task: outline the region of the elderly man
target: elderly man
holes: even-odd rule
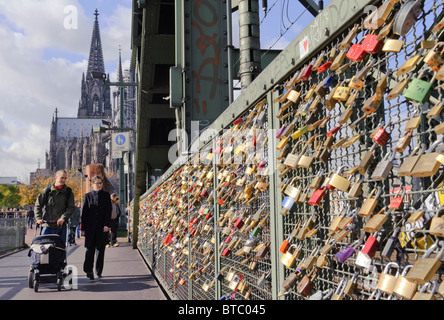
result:
[[[56,172],[55,177],[55,182],[44,189],[38,197],[35,203],[35,215],[36,223],[42,226],[41,234],[59,234],[65,243],[67,235],[65,221],[67,221],[73,213],[75,209],[74,200],[74,195],[71,189],[67,186],[65,184],[67,177],[67,171],[62,169]]]

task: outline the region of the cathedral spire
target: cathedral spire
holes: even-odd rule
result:
[[[116,78],[117,82],[123,82],[123,75],[121,59],[121,49],[119,44],[119,56],[118,63],[117,76]]]
[[[102,48],[100,35],[100,31],[98,19],[99,14],[97,8],[94,14],[95,18],[92,36],[88,63],[88,67],[87,71],[89,75],[90,72],[98,72],[105,73],[104,62]]]

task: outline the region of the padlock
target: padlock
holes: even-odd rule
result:
[[[289,291],[299,277],[301,275],[302,271],[296,269],[294,272],[290,273],[291,274],[287,277],[285,279],[282,284],[282,287],[287,291]]]
[[[359,251],[355,261],[355,265],[357,266],[368,270],[370,268],[372,261],[372,259],[361,251]]]
[[[386,265],[386,266],[382,274],[380,275],[379,280],[377,284],[377,288],[383,292],[385,293],[392,294],[399,275],[399,266],[396,262],[391,262]],[[389,273],[392,267],[396,267],[396,275],[393,275]]]
[[[297,259],[302,252],[301,247],[302,249],[302,244],[298,245],[294,244],[292,244],[285,254],[281,257],[280,262],[284,264],[287,268],[292,268]],[[293,252],[291,252],[291,248],[294,248]]]
[[[324,169],[321,169],[316,175],[311,182],[309,186],[310,189],[315,189],[319,188],[320,185],[323,179]]]
[[[410,156],[405,159],[401,164],[398,170],[397,175],[400,176],[410,176],[412,172],[420,157],[425,150],[426,146],[422,143],[421,145],[416,146],[410,155]]]
[[[405,41],[404,40],[396,39],[388,39],[384,44],[382,48],[382,51],[385,52],[393,52],[397,53],[400,52],[403,46]]]
[[[366,53],[375,54],[381,49],[384,44],[384,40],[378,40],[378,35],[372,34],[367,34],[364,39],[362,43],[362,48]]]
[[[344,247],[339,251],[335,254],[335,258],[339,261],[343,263],[344,262],[349,258],[356,252],[356,248],[362,244],[362,240],[360,239],[361,240],[357,240],[354,244],[347,246]]]
[[[280,212],[284,216],[288,214],[288,213],[291,209],[296,201],[295,198],[288,196],[287,196],[283,199],[282,204],[282,208]]]
[[[387,19],[391,12],[394,6],[399,0],[387,0],[382,3],[381,6],[371,12],[365,19],[362,25],[364,29],[375,30],[381,27]]]
[[[371,259],[375,256],[377,250],[378,250],[380,243],[381,236],[379,233],[375,233],[371,235],[370,234],[366,241],[363,248],[362,248],[361,252]]]
[[[330,67],[330,70],[334,71],[338,69],[342,64],[344,60],[347,55],[347,52],[343,51],[342,51],[334,58],[332,63]]]
[[[383,249],[380,254],[382,258],[386,259],[389,261],[391,261],[392,254],[396,247],[400,244],[399,240],[398,235],[401,229],[400,226],[396,227],[387,241]]]
[[[338,285],[338,286],[335,291],[331,298],[331,300],[336,301],[341,300],[344,298],[344,294],[345,288],[348,283],[349,279],[344,277],[345,278],[342,278]]]
[[[360,25],[359,24],[355,24],[353,27],[345,37],[342,41],[338,48],[340,50],[344,50],[348,48],[353,40],[356,36],[359,30]]]
[[[364,201],[358,213],[359,217],[367,217],[371,216],[378,203],[378,200],[381,194],[381,189],[378,185],[378,187],[373,188],[369,195]]]
[[[227,257],[231,254],[231,248],[227,247],[227,249],[226,247],[222,253],[222,256]]]
[[[383,225],[387,220],[388,219],[388,215],[391,213],[390,210],[386,210],[386,212],[382,214],[383,210],[381,210],[381,211],[371,217],[371,219],[364,225],[363,229],[365,232],[372,233],[377,232]]]
[[[396,192],[395,196],[394,197],[390,199],[390,202],[388,206],[388,209],[398,210],[403,209],[404,198],[406,193],[406,189],[405,188],[400,186]]]
[[[341,176],[341,175],[345,169],[350,167],[348,165],[344,165],[339,168],[337,172],[332,171],[329,176],[330,176],[329,180],[327,181],[326,188],[332,190],[337,189],[344,192],[347,192],[350,186],[350,181],[347,179]]]
[[[286,187],[284,191],[285,194],[290,197],[296,200],[297,200],[301,191],[300,187],[298,186],[293,186],[294,182],[301,177],[297,176],[295,177],[294,177]]]
[[[392,151],[389,151],[380,162],[376,165],[375,169],[372,174],[371,179],[377,181],[381,181],[385,180],[391,171],[393,167],[393,161],[396,154]]]
[[[403,95],[406,99],[415,101],[421,103],[425,103],[429,98],[432,91],[433,83],[435,79],[435,75],[430,81],[420,79],[425,75],[425,71],[423,71],[418,78],[413,78],[407,87]]]
[[[407,131],[398,141],[394,149],[397,152],[402,153],[410,144],[412,138],[413,132],[413,130],[409,130],[411,131]]]
[[[321,73],[330,68],[331,64],[332,66],[332,61],[327,61],[327,62],[321,65],[317,70],[318,73]]]
[[[435,151],[434,153],[435,148],[439,146],[444,141],[438,140],[431,145],[426,154],[420,155],[420,156],[413,169],[410,174],[415,177],[428,177],[436,174],[441,164],[436,158],[439,154]]]
[[[312,73],[313,69],[312,71],[313,65],[309,64],[302,73],[300,77],[301,80],[303,81],[307,81],[310,77]]]
[[[367,56],[367,52],[364,49],[360,43],[356,43],[358,44],[353,44],[347,52],[346,57],[350,60],[354,62],[360,62]]]
[[[405,278],[405,276],[409,270],[414,266],[412,265],[407,265],[400,276],[398,276],[396,283],[393,289],[393,293],[397,294],[397,295],[409,300],[412,299],[415,294],[417,290],[418,284],[409,280]]]
[[[360,174],[365,175],[366,172],[372,163],[374,158],[374,152],[378,144],[374,143],[371,148],[367,151],[357,167]]]
[[[304,276],[301,281],[298,285],[297,287],[297,291],[301,296],[306,297],[308,296],[312,289],[314,285],[314,280],[317,278],[318,274],[318,269],[314,267],[309,274]]]
[[[308,204],[315,206],[319,205],[326,193],[327,189],[326,187],[322,187],[314,191],[314,192],[308,201]]]
[[[387,102],[396,98],[403,92],[405,88],[409,83],[410,75],[407,75],[394,86],[387,95],[386,98]]]
[[[444,52],[444,42],[438,42],[425,56],[423,61],[429,65],[435,73],[436,73],[444,62],[443,56],[442,56]]]
[[[349,97],[351,88],[349,87],[343,86],[345,80],[340,83],[339,87],[337,87],[333,96],[333,99],[340,101],[347,101],[348,97]]]
[[[443,212],[444,214],[444,208],[439,208],[441,209],[437,210],[435,216],[431,219],[431,223],[429,229],[429,233],[436,236],[440,237],[444,237],[444,217]]]
[[[413,300],[435,300],[435,293],[437,292],[438,288],[438,282],[435,280],[433,280],[429,282],[423,285],[423,286],[419,292],[416,292],[412,299]],[[431,284],[432,286],[430,292],[427,292],[427,290]]]
[[[236,289],[240,282],[239,276],[237,275],[235,275],[231,280],[228,285],[228,286],[232,291],[236,290]]]
[[[354,172],[349,178],[351,182],[349,191],[348,192],[348,198],[353,199],[357,198],[361,195],[364,180],[364,176],[360,174],[356,167],[353,168],[356,168]]]
[[[422,12],[422,8],[425,0],[409,0],[402,6],[395,16],[394,20],[393,29],[393,33],[401,36],[405,36],[415,23],[416,23],[417,19]]]
[[[304,168],[310,168],[314,161],[314,158],[315,157],[306,155],[306,152],[302,154],[301,155],[297,164],[297,166]],[[312,149],[310,152],[313,153]]]
[[[382,101],[383,96],[378,94],[374,94],[364,102],[362,109],[366,114],[370,114],[376,111],[379,107]]]
[[[359,276],[359,271],[356,271],[353,275],[351,279],[350,278],[345,286],[344,292],[345,293],[343,294],[351,297],[353,294],[357,284],[358,274]]]
[[[441,260],[444,256],[444,242],[440,241],[441,250],[435,258],[428,258],[436,248],[439,242],[435,242],[426,252],[423,256],[416,261],[405,277],[409,280],[419,284],[424,284],[430,281],[437,271],[442,264]]]
[[[381,125],[377,130],[375,134],[372,139],[378,144],[381,146],[385,146],[391,138],[390,135],[386,130],[389,125],[390,127],[390,122],[383,127]]]
[[[358,209],[356,207],[355,209],[351,210],[346,216],[342,217],[341,221],[339,222],[338,227],[340,229],[345,229],[354,219],[358,213]]]

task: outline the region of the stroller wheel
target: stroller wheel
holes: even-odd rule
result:
[[[38,292],[39,283],[38,280],[34,280],[33,282],[34,292]]]
[[[32,270],[30,270],[28,274],[28,286],[29,288],[33,288],[34,286],[34,271]]]

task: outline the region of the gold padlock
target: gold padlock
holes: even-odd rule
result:
[[[428,153],[420,156],[411,173],[412,176],[417,177],[428,177],[436,174],[441,164],[436,158],[438,156],[438,152],[432,152],[437,146],[444,141],[436,140],[426,152]]]

